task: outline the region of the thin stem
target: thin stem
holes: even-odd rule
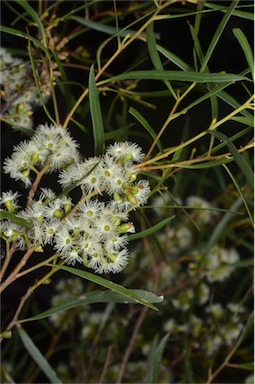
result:
[[[145,315],[148,310],[148,308],[144,306],[142,310],[134,328],[130,341],[123,357],[120,368],[116,383],[117,384],[121,384],[124,375],[125,369],[134,346],[136,338],[144,319]]]
[[[155,18],[158,13],[166,7],[172,4],[181,1],[179,0],[173,0],[167,2],[160,7],[161,8],[156,9],[155,13],[150,17],[148,21],[144,23],[142,27],[131,37],[127,38],[125,37],[121,44],[118,47],[118,48],[112,56],[105,64],[97,74],[95,77],[95,81],[97,81],[100,77],[110,65],[118,56],[124,50],[135,40],[140,37],[140,35]],[[88,95],[89,91],[88,87],[81,95],[71,110],[68,114],[63,124],[63,128],[66,128],[73,115],[84,98]]]
[[[172,120],[180,115],[180,114],[176,114],[175,116],[175,113],[179,105],[184,98],[189,94],[191,90],[195,87],[196,83],[192,83],[188,88],[176,101],[169,115],[164,124],[160,130],[158,134],[150,148],[145,158],[145,161],[149,158],[159,139],[160,138],[167,127]],[[186,112],[182,110],[181,114],[182,114]]]
[[[39,184],[43,176],[48,169],[49,167],[49,165],[47,161],[46,163],[39,173],[38,173],[34,182],[29,192],[27,199],[26,209],[30,208],[31,202],[35,194]]]
[[[16,241],[12,243],[11,248],[7,251],[3,265],[0,271],[0,282],[2,281],[4,274],[14,253],[16,249]]]
[[[60,255],[58,252],[47,259],[40,263],[39,263],[32,267],[25,270],[24,271],[17,274],[16,279],[17,279],[37,269],[47,265],[49,263],[57,257],[61,256]]]
[[[58,271],[58,269],[53,267],[51,271],[49,272],[42,278],[34,284],[34,286],[28,288],[27,292],[26,293],[21,299],[20,303],[13,317],[13,318],[9,324],[6,329],[6,331],[10,331],[17,323],[19,323],[18,317],[24,305],[27,300],[36,289],[42,284],[49,279],[52,275]],[[4,339],[2,338],[1,337],[0,342]],[[19,321],[22,322],[22,321],[23,320]]]
[[[12,272],[1,285],[0,288],[0,293],[4,291],[4,289],[8,286],[15,280],[17,275],[21,269],[25,266],[28,260],[38,246],[40,244],[38,243],[34,245],[34,246],[27,250],[27,251],[21,260],[16,267]]]

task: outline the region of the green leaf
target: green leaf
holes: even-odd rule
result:
[[[100,103],[99,96],[96,85],[94,73],[94,65],[92,65],[90,69],[89,78],[89,99],[90,109],[92,121],[94,140],[94,152],[96,156],[102,154],[104,149],[104,129],[102,116]]]
[[[16,0],[14,1],[20,5],[20,6],[24,8],[31,17],[41,34],[44,46],[46,47],[47,46],[47,42],[46,35],[43,25],[38,15],[34,10],[28,3],[27,1],[21,0]]]
[[[229,19],[233,13],[235,9],[238,4],[239,0],[233,0],[231,5],[227,8],[227,10],[225,14],[221,20],[216,30],[212,39],[211,40],[205,56],[200,70],[202,72],[204,71],[207,65],[209,60],[212,55],[215,48],[227,24]]]
[[[158,310],[155,306],[142,297],[138,296],[140,295],[133,292],[133,291],[126,288],[111,281],[105,279],[99,276],[93,274],[86,271],[77,269],[72,267],[69,267],[61,265],[55,265],[52,267],[57,268],[63,270],[80,277],[86,280],[88,280],[98,285],[102,286],[120,294],[128,298],[128,299],[132,299],[136,302],[153,309]]]
[[[229,140],[229,138],[220,132],[219,132],[208,130],[208,133],[225,142],[229,150],[237,164],[242,171],[246,178],[247,182],[252,190],[253,188],[254,190],[254,176],[252,171],[249,165],[246,161],[241,155],[238,151],[234,144]]]
[[[238,28],[236,28],[232,30],[239,43],[243,51],[247,61],[249,67],[252,74],[253,80],[254,78],[254,59],[252,51],[248,41],[246,37],[242,31]]]
[[[159,381],[159,374],[161,365],[161,361],[163,353],[169,337],[171,335],[167,334],[162,339],[158,345],[157,346],[157,341],[158,337],[156,336],[153,340],[151,349],[148,357],[147,370],[147,375],[146,382],[149,383],[158,383]]]
[[[146,30],[147,36],[147,45],[151,60],[156,70],[158,70],[163,71],[164,69],[162,64],[160,58],[159,54],[157,50],[155,33],[154,32],[153,23],[150,23]],[[168,80],[164,81],[164,82],[166,86],[169,90],[171,94],[175,99],[177,98],[175,93],[169,81]]]
[[[160,80],[162,81],[169,80],[189,82],[204,83],[210,82],[213,83],[228,82],[232,82],[244,80],[247,80],[247,78],[241,75],[236,74],[222,73],[208,73],[188,72],[168,70],[161,71],[159,70],[142,70],[138,71],[132,71],[127,73],[123,73],[98,82],[98,86],[118,81],[127,80],[137,79],[144,80],[142,79],[151,80]]]
[[[253,216],[251,212],[250,211],[249,207],[244,196],[240,187],[237,181],[231,172],[226,165],[223,164],[223,166],[226,170],[233,182],[241,198],[246,209],[248,215],[250,219],[252,226],[254,226]]]
[[[250,127],[254,127],[254,120],[252,117],[238,116],[237,116],[232,118],[233,121],[236,121],[242,124]]]
[[[160,229],[170,222],[172,220],[176,217],[174,215],[163,220],[157,224],[153,226],[146,230],[133,234],[132,234],[128,236],[129,240],[135,240],[137,239],[146,237],[152,234]]]
[[[49,364],[48,362],[35,345],[29,336],[23,328],[19,325],[18,328],[18,332],[21,339],[24,345],[28,352],[41,369],[48,378],[49,379],[51,383],[61,383],[60,379],[57,377],[56,373]]]
[[[118,34],[119,36],[124,37],[129,34],[131,36],[136,35],[137,31],[124,28],[120,30],[116,31],[118,30],[115,27],[98,22],[99,21],[95,22],[87,18],[83,18],[78,16],[70,16],[69,18],[76,21],[76,22],[89,28],[90,29],[107,34],[111,36],[114,36]]]
[[[13,223],[18,225],[27,229],[29,229],[31,228],[31,224],[27,221],[24,219],[10,212],[4,210],[0,210],[0,220],[7,219]]]
[[[248,363],[234,364],[228,364],[229,367],[239,369],[253,371],[254,369],[254,363],[252,362]]]
[[[62,312],[83,305],[98,303],[137,303],[137,301],[131,297],[123,296],[124,295],[114,291],[94,291],[75,296],[67,299],[62,303],[47,310],[33,317],[21,320],[20,323],[42,319],[51,316],[56,313]],[[158,303],[164,301],[162,296],[159,297],[150,292],[142,290],[130,290],[130,292],[138,296],[147,302],[152,303]]]

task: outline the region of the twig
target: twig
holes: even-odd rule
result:
[[[122,360],[119,372],[117,379],[116,384],[121,384],[124,374],[126,366],[128,362],[130,356],[132,352],[136,338],[141,326],[144,319],[145,315],[148,310],[148,308],[144,306],[137,321],[134,329],[129,343]]]

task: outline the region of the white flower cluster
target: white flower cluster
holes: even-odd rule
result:
[[[33,79],[31,65],[18,58],[14,57],[4,48],[0,46],[0,68],[1,74],[0,79],[2,104],[4,109],[8,114],[3,113],[7,121],[15,127],[19,128],[32,129],[32,120],[33,108],[38,105],[40,105],[40,100],[38,92]],[[46,93],[44,88],[41,94],[46,102],[50,95],[49,86]]]
[[[133,143],[127,142],[116,143],[108,147],[104,155],[81,161],[77,148],[77,144],[71,137],[69,132],[56,125],[40,125],[31,140],[23,142],[14,148],[14,154],[4,162],[4,171],[14,179],[23,181],[26,186],[32,185],[32,174],[39,176],[43,173],[59,170],[59,183],[65,188],[62,194],[58,196],[49,188],[42,188],[39,197],[30,201],[27,208],[18,212],[17,193],[10,192],[3,192],[0,202],[10,212],[15,214],[30,223],[30,229],[23,228],[17,222],[13,223],[6,220],[2,222],[2,238],[8,242],[17,241],[17,247],[24,250],[34,245],[38,245],[37,250],[42,252],[44,245],[51,244],[58,253],[69,263],[73,264],[77,261],[99,273],[108,272],[119,272],[126,266],[128,259],[128,250],[126,246],[128,242],[127,233],[136,231],[132,222],[128,222],[129,212],[146,203],[150,192],[149,182],[145,180],[137,181],[138,171],[134,164],[140,162],[143,156],[140,147]],[[78,186],[81,191],[80,201],[74,203],[65,191],[70,190]]]
[[[231,347],[239,336],[244,326],[241,317],[242,314],[246,312],[246,308],[235,303],[229,303],[224,307],[219,303],[214,303],[206,307],[204,316],[201,318],[191,313],[189,320],[181,324],[172,318],[171,318],[164,323],[163,328],[166,332],[183,337],[184,334],[192,337],[193,347],[201,349],[205,352],[207,356],[212,356],[224,346]],[[195,340],[199,337],[199,341]],[[208,334],[208,329],[211,332]]]

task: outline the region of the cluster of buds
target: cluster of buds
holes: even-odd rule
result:
[[[145,180],[137,180],[139,171],[135,163],[139,163],[143,157],[141,149],[137,144],[127,142],[115,143],[107,148],[105,154],[97,157],[92,157],[82,161],[78,151],[78,146],[68,131],[57,125],[49,125],[45,124],[38,127],[32,139],[23,142],[16,146],[11,157],[6,159],[4,165],[4,171],[17,180],[21,180],[27,186],[31,186],[26,208],[19,210],[18,201],[18,192],[3,192],[0,202],[8,212],[14,213],[16,218],[24,219],[28,226],[21,226],[17,221],[13,222],[3,220],[1,226],[1,237],[8,243],[15,241],[18,248],[24,250],[34,247],[36,251],[43,252],[45,245],[50,244],[59,255],[69,263],[73,264],[78,261],[99,273],[108,272],[119,272],[126,266],[128,259],[128,250],[126,246],[128,242],[127,232],[136,232],[133,223],[129,221],[129,212],[146,203],[150,192],[149,182]],[[35,186],[42,176],[53,171],[59,171],[58,181],[64,191],[58,196],[49,188],[42,188],[36,199]],[[80,198],[75,203],[69,193],[75,188],[80,188]]]

